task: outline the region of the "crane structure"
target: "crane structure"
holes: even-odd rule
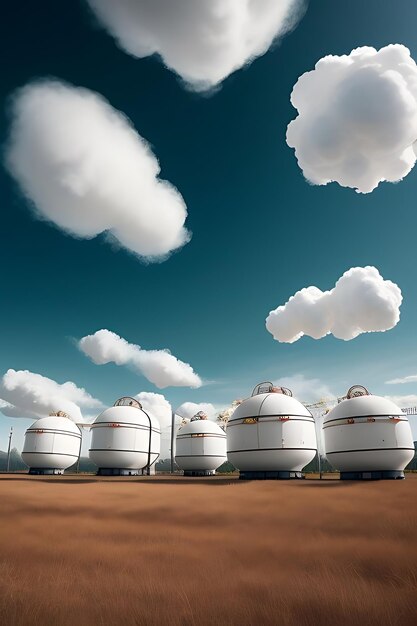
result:
[[[413,406],[415,407],[411,407],[401,408],[401,409],[407,416],[417,415],[417,406]]]
[[[311,412],[315,421],[317,445],[317,454],[319,474],[319,478],[322,479],[322,454],[323,448],[321,428],[321,419],[337,404],[338,400],[337,398],[328,398],[324,397],[313,403],[303,403],[306,408]]]
[[[218,414],[217,418],[217,422],[224,431],[226,430],[228,422],[231,416],[234,412],[238,405],[242,403],[242,399],[238,399],[233,401],[230,407],[223,410]]]

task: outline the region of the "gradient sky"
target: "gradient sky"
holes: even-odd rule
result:
[[[413,0],[352,0],[345,2],[314,0],[296,29],[264,56],[228,78],[216,93],[202,96],[185,89],[177,77],[154,58],[135,60],[121,51],[95,23],[83,2],[46,0],[41,3],[9,3],[3,13],[0,42],[2,63],[0,127],[3,146],[8,134],[8,98],[15,89],[38,77],[51,76],[97,91],[130,118],[140,134],[149,141],[161,164],[161,175],[180,189],[189,210],[187,225],[193,233],[192,241],[162,264],[144,265],[126,251],[113,249],[101,238],[80,241],[36,218],[5,169],[0,169],[2,294],[0,329],[0,374],[9,368],[28,369],[61,382],[72,380],[108,405],[120,396],[158,390],[143,377],[116,365],[96,366],[77,350],[74,340],[104,327],[145,348],[168,348],[179,358],[189,363],[209,383],[199,389],[171,388],[162,391],[175,407],[186,400],[226,405],[235,398],[249,395],[256,382],[300,375],[318,380],[339,396],[353,383],[365,384],[374,393],[398,395],[417,394],[417,383],[397,386],[383,384],[389,379],[417,373],[416,354],[417,288],[415,279],[417,214],[416,209],[417,167],[400,184],[381,184],[372,194],[362,195],[334,184],[316,188],[305,181],[285,137],[287,123],[297,115],[288,98],[296,79],[325,54],[348,54],[353,48],[367,44],[378,48],[394,42],[406,45],[417,60],[417,3]],[[265,315],[303,287],[311,284],[328,290],[349,267],[375,265],[384,277],[398,283],[404,295],[400,323],[390,332],[365,334],[347,343],[329,336],[317,341],[305,337],[293,345],[276,343],[264,327]],[[5,449],[8,429],[12,423],[17,430],[16,444],[19,448],[27,421],[0,418],[0,449]]]

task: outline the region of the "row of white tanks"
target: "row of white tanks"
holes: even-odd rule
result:
[[[91,427],[91,447],[89,451],[90,458],[98,466],[98,475],[137,475],[146,468],[148,473],[160,455],[160,438],[161,434],[158,420],[145,411],[136,399],[124,396],[118,400],[113,407],[108,408],[97,417]],[[30,468],[29,472],[33,474],[61,474],[80,458],[82,434],[80,427],[59,411],[56,415],[38,419],[26,432],[22,456],[23,460]]]
[[[252,397],[242,402],[233,414],[227,428],[228,458],[239,469],[241,478],[302,478],[302,469],[317,455],[317,441],[315,420],[309,410],[294,398],[288,389],[276,387],[267,381],[255,387]],[[350,388],[345,397],[324,417],[322,430],[325,455],[332,466],[339,471],[341,479],[363,479],[404,478],[404,469],[414,456],[415,450],[411,429],[406,414],[393,402],[385,398],[371,395],[363,386],[355,386]]]
[[[185,475],[210,475],[228,459],[240,472],[240,478],[247,479],[301,478],[303,468],[317,455],[317,441],[315,420],[309,410],[293,397],[290,390],[266,382],[256,386],[251,397],[241,402],[228,421],[227,432],[200,412],[178,431],[176,442],[176,463]],[[399,407],[389,400],[370,394],[364,387],[356,386],[350,389],[345,398],[324,417],[322,431],[326,457],[332,466],[339,471],[342,479],[403,478],[406,465],[412,460],[415,452],[411,430],[407,417]],[[135,475],[145,468],[149,471],[160,455],[160,429],[158,421],[144,410],[138,401],[132,398],[122,398],[98,416],[92,426],[90,457],[98,467],[98,473],[102,475]],[[79,427],[66,417],[59,415],[40,419],[27,430],[22,457],[32,473],[61,473],[79,458],[81,443],[81,433]]]

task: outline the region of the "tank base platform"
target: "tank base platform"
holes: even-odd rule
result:
[[[199,477],[210,476],[214,476],[215,474],[213,471],[209,470],[184,470],[183,476],[188,477]]]
[[[64,470],[60,469],[42,468],[30,468],[28,473],[31,475],[60,475],[64,474]]]
[[[141,470],[137,469],[111,468],[99,468],[97,472],[97,476],[138,476]]]
[[[298,479],[304,479],[303,473],[299,471],[240,471],[239,479],[244,480],[275,480]]]
[[[404,479],[404,471],[391,470],[393,471],[384,470],[386,471],[366,471],[340,472],[340,480],[383,480]]]

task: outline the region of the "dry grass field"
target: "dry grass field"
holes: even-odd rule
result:
[[[335,480],[311,480],[288,482],[244,482],[231,478],[193,479],[162,477],[124,479],[85,477],[30,477],[22,475],[0,475],[0,624],[10,626],[28,625],[55,626],[168,624],[173,625],[227,624],[239,626],[272,624],[299,626],[317,624],[333,626],[398,625],[417,624],[417,475],[409,475],[405,481],[358,483],[341,483]]]

